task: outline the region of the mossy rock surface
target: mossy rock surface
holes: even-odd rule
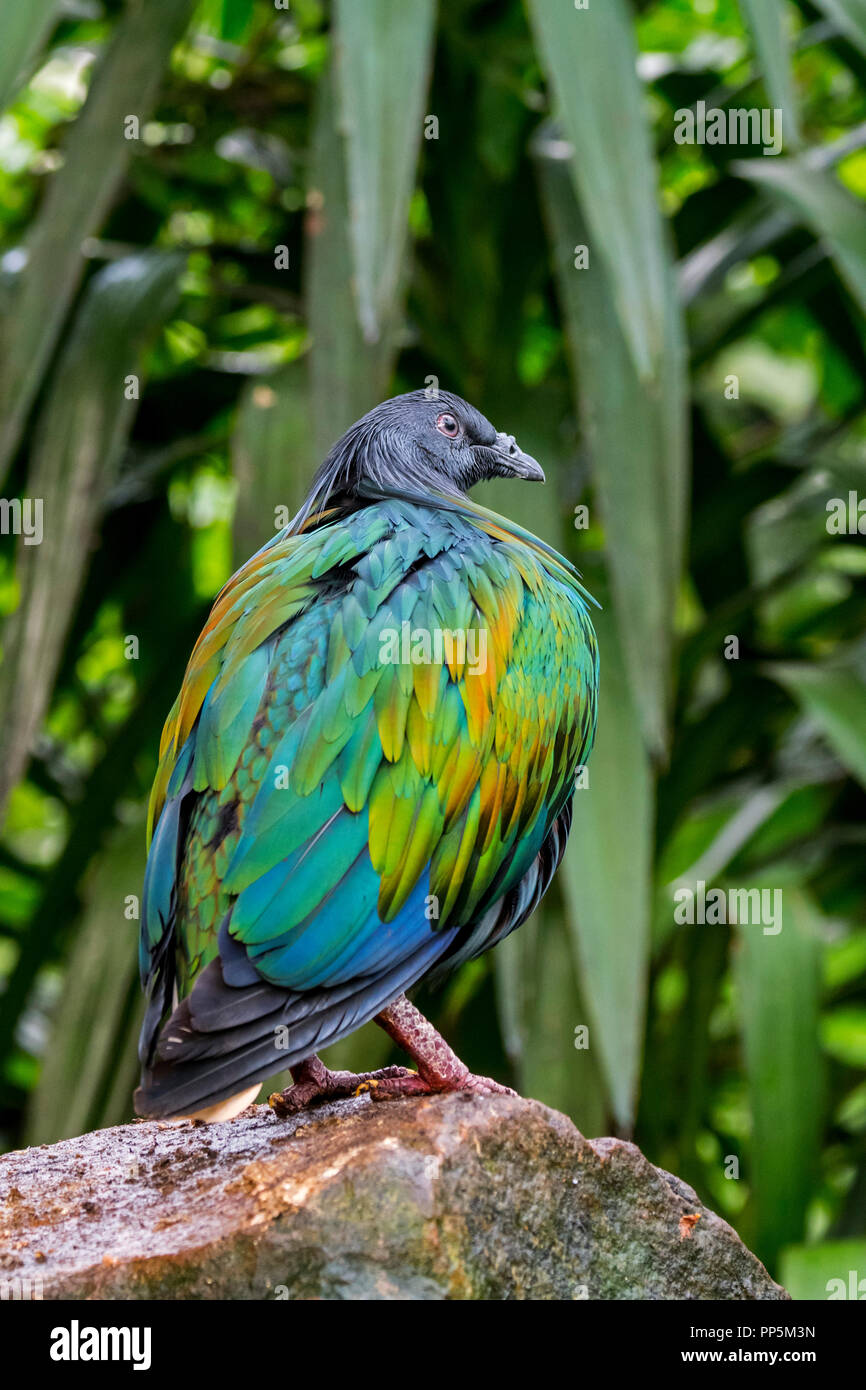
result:
[[[262,1105],[223,1125],[137,1123],[0,1158],[0,1278],[10,1290],[32,1289],[46,1299],[549,1299],[787,1299],[728,1224],[702,1205],[690,1187],[651,1165],[634,1145],[615,1139],[586,1140],[567,1118],[531,1100],[454,1095],[375,1104],[365,1095],[282,1122]]]

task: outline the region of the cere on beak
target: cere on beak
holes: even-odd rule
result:
[[[499,466],[499,470],[503,476],[510,476],[531,481],[545,482],[545,475],[537,461],[518,447],[513,436],[499,432],[493,447]]]

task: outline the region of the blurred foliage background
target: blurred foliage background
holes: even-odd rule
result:
[[[605,0],[580,10],[569,0],[277,0],[13,0],[0,16],[0,462],[4,499],[43,499],[44,539],[1,536],[0,1136],[5,1147],[45,1142],[130,1118],[140,1000],[135,958],[145,804],[163,722],[209,604],[234,567],[292,513],[330,442],[382,396],[436,382],[466,396],[545,464],[547,488],[494,484],[478,496],[570,552],[603,602],[601,728],[564,868],[535,920],[423,1004],[468,1062],[569,1113],[586,1133],[625,1133],[729,1218],[795,1294],[825,1297],[826,1279],[866,1273],[866,558],[856,504],[866,488],[866,14],[859,0]],[[675,923],[672,890],[697,884],[783,888],[784,929]],[[785,147],[677,143],[678,112],[698,105],[782,110]],[[341,1063],[369,1067],[386,1061],[388,1041],[371,1025],[337,1049]],[[848,524],[827,530],[833,498]]]

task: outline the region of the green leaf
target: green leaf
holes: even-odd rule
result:
[[[0,20],[0,111],[9,105],[20,87],[25,82],[56,16],[57,0],[30,0],[29,4],[13,3],[6,6]]]
[[[231,449],[234,474],[239,485],[234,521],[235,558],[238,564],[260,548],[298,510],[308,490],[317,462],[310,406],[308,377],[305,360],[292,362],[273,375],[251,380],[242,393],[232,432]]]
[[[139,761],[145,749],[150,759],[159,742],[168,692],[173,692],[201,626],[201,611],[188,602],[176,568],[164,563],[176,537],[170,523],[151,534],[143,558],[143,568],[121,577],[121,585],[128,581],[134,590],[136,574],[141,575],[137,607],[142,640],[139,683],[131,706],[121,724],[108,732],[69,819],[68,836],[40,884],[41,889],[26,935],[21,937],[14,965],[4,982],[3,1007],[0,1011],[0,1059],[9,1057],[18,1024],[42,968],[56,963],[70,932],[70,923],[80,906],[79,885],[116,820],[116,808],[138,787],[146,791],[139,778]],[[121,597],[112,589],[112,599]]]
[[[529,0],[529,9],[543,66],[549,77],[566,135],[570,141],[569,168],[591,237],[590,252],[605,265],[614,303],[640,379],[655,379],[666,348],[665,320],[668,279],[661,218],[657,201],[657,174],[643,89],[636,71],[636,51],[630,12],[625,0],[609,0],[578,11],[571,0]]]
[[[790,57],[790,47],[787,23],[787,0],[740,0],[741,8],[752,35],[767,93],[773,106],[781,110],[786,144],[796,146],[801,139]]]
[[[36,426],[27,485],[28,496],[42,505],[43,533],[40,543],[19,545],[17,566],[22,598],[4,633],[0,688],[0,704],[7,713],[0,731],[0,809],[21,774],[48,703],[65,636],[75,607],[100,517],[102,501],[111,482],[137,407],[136,399],[127,399],[127,377],[140,375],[140,357],[176,302],[183,257],[177,254],[146,252],[120,259],[100,271],[89,283],[53,378],[52,385]]]
[[[622,646],[632,694],[647,743],[655,755],[664,755],[668,740],[668,710],[671,702],[673,631],[683,559],[688,465],[685,426],[685,370],[680,316],[669,274],[663,274],[669,290],[663,333],[668,347],[655,378],[648,381],[639,377],[613,306],[612,282],[601,256],[591,249],[588,269],[575,268],[574,247],[586,244],[586,225],[575,200],[568,175],[567,148],[549,136],[538,141],[536,148],[564,317],[571,346],[577,394],[605,529],[606,553]]]
[[[862,309],[866,312],[866,206],[847,191],[831,171],[811,166],[804,158],[790,159],[774,158],[733,162],[731,169],[739,176],[767,189],[783,204],[794,208],[798,216],[827,247],[850,291]]]
[[[362,336],[351,286],[353,275],[345,165],[345,146],[337,130],[332,78],[326,73],[318,87],[306,229],[306,298],[312,343],[310,353],[310,384],[316,456],[321,460],[341,433],[385,396],[396,351],[396,328],[401,292],[396,293],[377,341],[368,344]]]
[[[205,13],[209,26],[218,37],[227,42],[240,45],[247,37],[254,18],[254,0],[208,0]]]
[[[861,1070],[866,1068],[866,1005],[850,1004],[827,1013],[822,1020],[821,1034],[825,1052],[844,1065]]]
[[[773,663],[764,669],[793,695],[816,724],[849,772],[866,788],[866,686],[859,672],[843,666],[825,667],[796,664]]]
[[[613,1113],[622,1130],[630,1130],[634,1116],[642,1048],[649,953],[654,805],[654,782],[637,715],[629,691],[619,639],[612,615],[607,610],[594,616],[602,659],[598,731],[589,766],[589,786],[575,791],[572,828],[561,871],[569,927],[581,967],[580,983],[591,1021],[591,1045],[607,1087]]]
[[[64,985],[47,1043],[41,1077],[29,1109],[26,1137],[27,1144],[53,1143],[97,1128],[127,1122],[132,1118],[132,1093],[138,1078],[137,1041],[143,1010],[137,963],[137,921],[125,918],[124,905],[130,895],[138,894],[144,867],[144,817],[142,809],[133,822],[114,833],[108,847],[93,867],[84,886],[84,914],[65,968]]]
[[[498,1009],[507,1052],[514,1067],[520,1092],[571,1116],[581,1131],[591,1136],[604,1132],[606,1111],[605,1094],[589,1032],[589,1048],[580,1046],[584,1036],[576,1031],[590,1023],[578,982],[574,943],[561,914],[546,901],[531,918],[496,949],[494,959]]]
[[[128,6],[95,73],[84,108],[70,128],[63,149],[63,166],[52,176],[26,246],[27,261],[4,305],[4,320],[0,340],[0,478],[4,477],[86,263],[81,249],[84,238],[100,229],[139,142],[124,137],[124,119],[132,113],[143,124],[152,109],[172,48],[184,32],[194,0],[139,0]]]
[[[818,1244],[792,1246],[781,1253],[779,1278],[794,1300],[863,1299],[865,1286],[860,1283],[866,1276],[866,1239],[824,1241]]]
[[[866,53],[866,0],[815,0],[816,4],[838,28],[840,32],[852,41],[858,47]]]
[[[781,1247],[802,1239],[807,1205],[812,1194],[817,1150],[823,1115],[822,1076],[819,1047],[818,1016],[820,985],[819,916],[811,898],[794,883],[776,880],[736,886],[782,893],[782,929],[776,934],[765,934],[765,925],[744,923],[737,926],[738,945],[735,966],[753,1129],[749,1152],[755,1229],[753,1242],[762,1260],[774,1262]]]
[[[435,0],[364,0],[336,0],[336,73],[341,129],[345,141],[351,223],[350,230],[360,324],[366,341],[375,342],[383,330],[399,287],[403,256],[433,48]]]

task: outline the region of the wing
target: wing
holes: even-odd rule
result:
[[[187,1067],[209,1056],[208,1086],[231,1055],[234,1090],[245,1066],[265,1075],[350,1031],[449,955],[462,960],[504,935],[550,880],[538,857],[549,836],[564,843],[574,771],[586,758],[594,729],[598,656],[583,592],[564,561],[556,565],[500,528],[483,530],[474,518],[395,502],[381,502],[306,535],[280,538],[252,559],[222,592],[191,659],[183,689],[167,722],[153,799],[154,832],[145,888],[141,957],[152,1000],[142,1051],[148,1060],[166,1003],[172,940],[177,937],[192,992],[159,1046],[159,1057]],[[292,1055],[273,1058],[273,1018],[291,1015]]]

